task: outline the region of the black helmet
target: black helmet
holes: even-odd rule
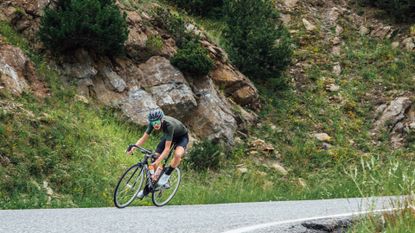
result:
[[[155,109],[151,110],[148,114],[148,119],[150,122],[158,120],[161,120],[164,116],[164,112],[160,109]]]

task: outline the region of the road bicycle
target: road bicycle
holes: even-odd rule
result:
[[[164,167],[157,179],[153,180],[148,166],[156,159],[156,155],[150,150],[134,145],[130,145],[126,151],[130,151],[134,146],[144,155],[143,159],[126,170],[119,180],[114,192],[114,205],[118,208],[124,208],[130,205],[136,198],[139,192],[147,186],[147,190],[151,196],[153,204],[158,207],[161,207],[170,202],[177,192],[181,181],[181,173],[179,168],[174,169],[167,184],[162,186],[157,185],[158,181],[165,171],[167,167]],[[172,154],[174,146],[173,146],[164,162],[165,165]]]

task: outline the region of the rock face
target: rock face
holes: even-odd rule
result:
[[[29,91],[30,89],[29,82],[32,81],[32,82],[36,80],[35,72],[32,64],[29,60],[19,48],[14,47],[10,45],[4,44],[0,37],[0,91],[4,88],[8,90],[13,94],[19,96],[25,91]]]
[[[208,37],[193,25],[185,25],[189,31],[199,35],[201,39],[201,45],[206,48],[216,64],[214,69],[208,76],[196,79],[192,77],[185,77],[181,72],[171,65],[169,59],[177,50],[174,39],[167,32],[152,23],[152,18],[143,12],[131,11],[119,4],[120,8],[127,14],[127,21],[129,29],[129,36],[125,44],[126,56],[115,58],[100,57],[90,52],[80,49],[76,51],[70,56],[50,58],[64,79],[78,84],[78,94],[85,97],[94,98],[103,104],[118,108],[132,121],[141,125],[147,124],[146,115],[151,108],[161,107],[167,114],[184,121],[197,138],[222,139],[232,144],[236,129],[242,131],[255,121],[256,115],[250,111],[260,108],[258,92],[252,82],[231,65],[225,52],[207,39]],[[8,21],[13,27],[24,35],[36,49],[42,49],[42,45],[37,40],[36,33],[39,27],[42,11],[45,6],[54,2],[49,0],[30,1],[26,0],[5,0],[0,3],[0,19]],[[34,72],[23,53],[14,51],[6,46],[0,50],[1,58],[0,62],[1,86],[6,86],[18,95],[29,88],[28,80],[35,79],[27,76],[34,76]],[[162,39],[163,45],[160,51],[151,51],[146,45],[148,39],[153,36],[157,36]]]
[[[405,136],[405,133],[411,131],[411,126],[415,121],[415,115],[413,107],[413,103],[409,97],[398,97],[392,101],[388,104],[384,104],[379,106],[377,110],[378,117],[374,123],[374,127],[372,133],[376,135],[383,130],[385,130],[390,133],[392,145],[395,147],[399,147],[403,145]]]

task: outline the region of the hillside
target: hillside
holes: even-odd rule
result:
[[[291,64],[279,79],[253,82],[235,68],[222,48],[223,20],[192,16],[172,5],[157,1],[136,2],[127,0],[119,2],[120,8],[127,12],[130,32],[126,45],[126,56],[112,60],[80,49],[73,56],[56,58],[42,47],[35,35],[41,9],[24,1],[4,1],[0,21],[1,84],[0,95],[0,177],[0,208],[22,208],[110,206],[114,185],[122,171],[137,159],[124,156],[125,147],[136,140],[143,131],[146,110],[157,105],[189,124],[195,139],[221,139],[228,143],[228,149],[221,149],[219,168],[205,171],[194,170],[184,161],[185,174],[183,184],[173,203],[178,204],[216,203],[232,202],[411,194],[415,185],[415,106],[415,73],[414,36],[407,25],[393,24],[369,15],[358,15],[360,8],[348,1],[302,1],[288,0],[275,3],[281,18],[292,36],[294,52]],[[193,33],[202,33],[201,42],[215,61],[216,68],[203,80],[179,72],[168,61],[178,49],[171,34],[167,30],[152,23],[155,16],[147,11],[153,7],[170,8],[193,25]],[[6,65],[17,68],[17,77],[27,80],[12,88],[4,81],[6,76],[14,77]],[[160,36],[163,45],[152,51],[146,42],[150,36]],[[155,147],[156,137],[147,145]],[[200,119],[208,124],[200,124]]]

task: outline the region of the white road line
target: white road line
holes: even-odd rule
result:
[[[349,217],[371,213],[384,212],[389,212],[401,209],[403,208],[390,208],[388,209],[384,209],[369,211],[364,211],[348,213],[333,215],[324,216],[318,217],[303,218],[299,219],[280,221],[260,224],[244,227],[232,230],[223,232],[224,233],[237,233],[250,232],[256,230],[270,227],[279,225],[288,224],[299,222],[312,221],[312,220],[327,219],[334,218]]]

